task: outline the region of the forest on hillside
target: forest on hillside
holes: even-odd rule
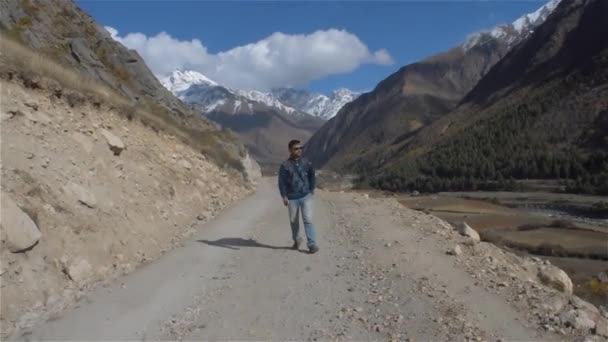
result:
[[[382,173],[375,175],[363,174],[361,182],[383,190],[396,191],[411,191],[416,190],[426,192],[476,190],[521,190],[521,180],[559,180],[564,191],[571,192],[604,195],[608,194],[608,108],[597,114],[597,106],[602,104],[604,92],[586,92],[578,97],[572,95],[581,86],[569,87],[568,83],[573,84],[582,80],[574,79],[538,89],[525,100],[505,101],[489,108],[483,117],[454,136],[434,146],[426,153],[416,158],[406,157],[383,168]],[[570,100],[560,101],[569,96]]]

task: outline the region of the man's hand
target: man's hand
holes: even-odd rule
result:
[[[285,206],[289,206],[288,205],[289,202],[287,197],[283,197],[283,202]]]

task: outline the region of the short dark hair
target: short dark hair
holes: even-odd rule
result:
[[[291,140],[288,145],[289,150],[291,150],[294,145],[302,143],[298,140]]]

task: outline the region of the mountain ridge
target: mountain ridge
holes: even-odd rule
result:
[[[282,161],[286,150],[286,142],[292,139],[306,141],[323,123],[322,119],[283,104],[271,94],[253,90],[234,90],[220,85],[214,81],[195,71],[187,71],[177,70],[161,80],[167,89],[172,89],[175,95],[203,116],[234,132],[248,149],[256,160],[265,166],[270,165],[276,165]]]
[[[213,102],[213,96],[203,99],[207,91],[204,87],[220,87],[236,96],[243,97],[238,100],[244,102],[250,101],[262,103],[270,107],[274,107],[289,114],[301,112],[326,120],[334,116],[343,105],[357,98],[361,94],[345,88],[335,89],[329,96],[317,93],[311,93],[302,89],[288,88],[276,88],[266,92],[257,90],[233,89],[224,86],[210,79],[201,73],[193,70],[176,70],[160,78],[162,85],[179,98],[188,103],[197,102]]]
[[[512,29],[511,35],[496,35],[486,32],[477,33],[458,46],[415,63],[404,66],[378,84],[372,92],[363,95],[345,106],[312,137],[306,147],[305,152],[316,165],[340,171],[354,171],[372,169],[383,163],[387,156],[384,151],[390,150],[392,145],[408,139],[419,130],[435,121],[455,108],[484,75],[518,43],[526,39],[534,28],[548,16],[547,12],[554,7],[550,4],[559,2],[555,0],[537,10],[540,15],[534,15],[535,21],[526,20],[527,25],[522,25],[520,33]]]
[[[608,16],[608,3],[596,0],[562,1],[555,11],[531,37],[508,53],[471,91],[456,109],[425,128],[403,143],[393,147],[385,163],[380,167],[382,175],[371,179],[372,186],[394,190],[420,189],[426,191],[492,189],[514,190],[517,185],[516,180],[532,179],[551,180],[561,184],[561,190],[597,194],[608,194],[608,133],[605,129],[608,116],[608,27],[602,24]],[[597,37],[591,41],[585,37]]]

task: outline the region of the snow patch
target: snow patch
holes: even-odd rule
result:
[[[273,94],[281,101],[299,110],[321,118],[327,120],[335,116],[340,109],[346,104],[356,99],[361,94],[345,88],[336,89],[330,96],[319,94],[310,93],[300,90],[288,88],[273,89]]]
[[[222,99],[220,99],[209,105],[204,108],[205,112],[208,113],[212,112],[213,111],[217,108],[222,106],[226,104],[226,100]]]
[[[561,0],[551,0],[533,12],[524,15],[509,24],[502,24],[497,26],[491,30],[479,32],[472,34],[467,38],[462,46],[466,51],[475,46],[484,44],[491,39],[496,39],[505,41],[510,47],[526,38],[533,32],[535,28],[541,25],[559,4]]]
[[[170,91],[175,94],[188,89],[193,85],[198,84],[207,85],[212,87],[214,86],[218,86],[218,83],[210,79],[204,75],[198,72],[190,70],[175,70],[168,75],[160,79],[161,84]]]
[[[236,100],[234,103],[233,112],[233,114],[237,112],[240,109],[241,105],[242,102],[240,100]]]
[[[296,112],[296,109],[291,107],[284,104],[275,97],[272,93],[268,93],[254,90],[236,90],[235,93],[243,97],[252,101],[257,102],[264,104],[268,106],[277,108],[290,114]]]

